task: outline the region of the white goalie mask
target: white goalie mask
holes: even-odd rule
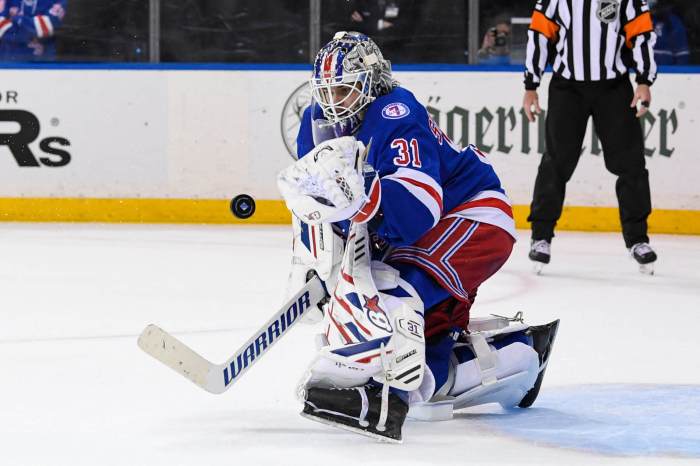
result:
[[[356,32],[341,31],[335,34],[334,38],[320,50],[315,59],[313,74],[310,83],[313,99],[321,108],[328,124],[336,126],[336,136],[351,135],[357,130],[365,109],[375,98],[392,90],[397,84],[392,80],[390,62],[384,59],[378,46],[366,35]]]

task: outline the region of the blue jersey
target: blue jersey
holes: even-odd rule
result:
[[[62,23],[65,14],[66,0],[0,0],[0,60],[9,61],[51,60],[55,58],[55,32]]]
[[[461,151],[434,123],[425,109],[410,91],[398,86],[391,92],[378,98],[368,106],[356,138],[369,147],[367,161],[379,174],[381,185],[380,222],[369,224],[374,233],[394,247],[412,245],[443,218],[457,216],[499,226],[515,237],[514,225],[510,203],[495,172],[483,153],[472,145]],[[313,121],[322,118],[320,107],[306,108],[297,140],[298,153],[301,157],[322,141],[314,140]]]

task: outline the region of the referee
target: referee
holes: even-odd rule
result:
[[[596,131],[601,140],[606,168],[617,177],[616,187],[623,237],[627,248],[644,270],[649,272],[657,256],[648,243],[647,218],[651,211],[650,189],[644,156],[644,141],[639,118],[648,110],[651,100],[650,88],[656,77],[653,48],[656,38],[646,0],[538,0],[532,15],[528,36],[523,107],[529,121],[535,121],[534,113],[540,113],[537,90],[546,65],[552,63],[553,77],[549,86],[548,110],[546,120],[546,150],[540,162],[528,221],[532,223],[532,242],[529,256],[539,268],[550,261],[550,247],[555,225],[561,214],[567,181],[571,178],[580,156],[588,119],[592,116]],[[628,73],[628,67],[635,67],[637,87],[633,90]]]

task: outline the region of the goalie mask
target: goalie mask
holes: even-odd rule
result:
[[[335,34],[334,38],[320,50],[315,59],[313,74],[310,83],[313,99],[320,106],[329,125],[333,125],[336,137],[354,134],[358,128],[366,107],[376,98],[391,91],[397,84],[391,79],[391,66],[389,61],[384,59],[378,46],[366,35],[356,32],[341,31]]]

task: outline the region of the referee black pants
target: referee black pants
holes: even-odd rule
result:
[[[528,221],[532,222],[532,238],[550,240],[554,235],[554,227],[561,214],[565,195],[566,185],[572,175],[580,157],[588,119],[592,116],[595,129],[601,141],[606,169],[617,176],[616,191],[624,241],[628,248],[639,242],[648,242],[647,229],[647,218],[651,211],[650,190],[644,155],[644,144],[641,124],[635,116],[636,110],[629,107],[633,97],[633,88],[627,75],[618,79],[595,82],[577,82],[553,76],[549,89],[548,110],[546,120],[546,150],[540,162]]]

